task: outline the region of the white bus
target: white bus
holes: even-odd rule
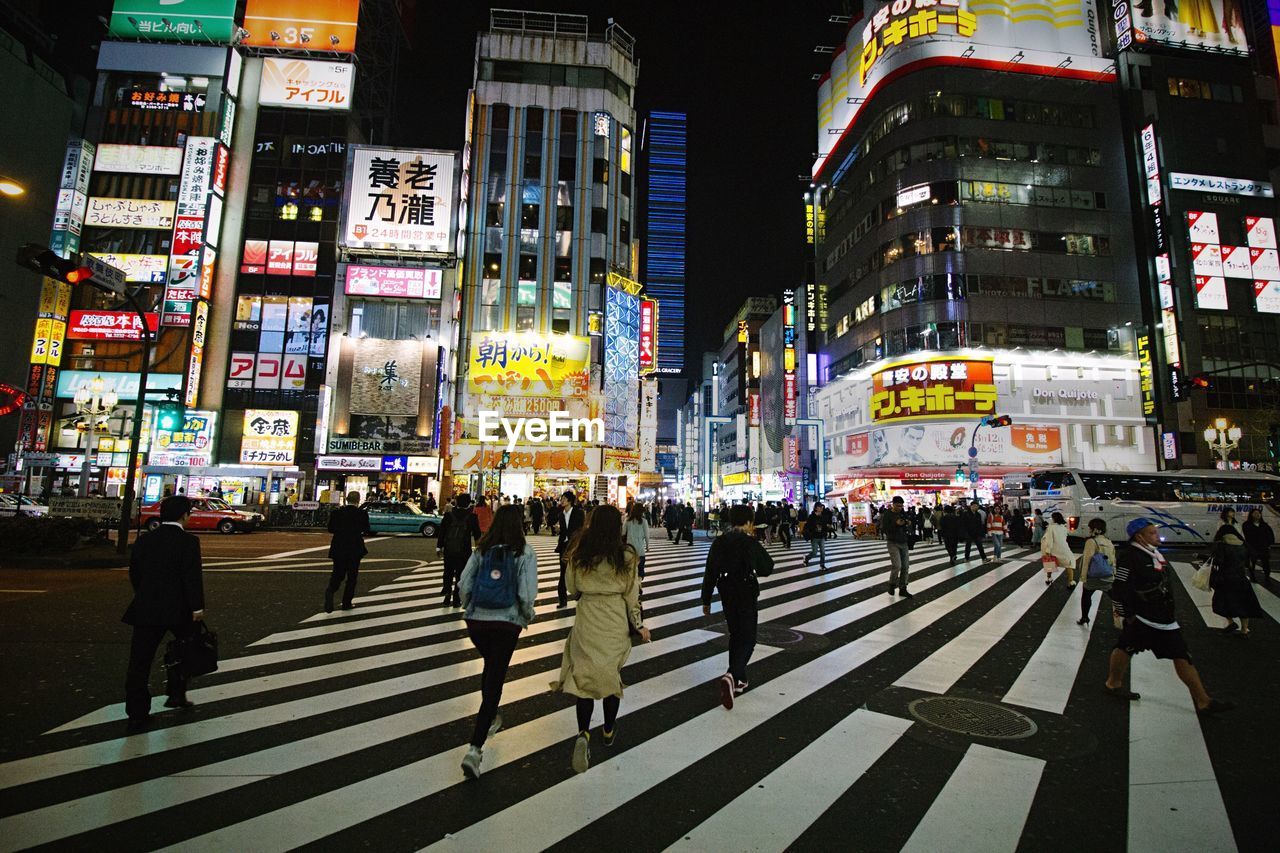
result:
[[[1061,468],[1032,472],[1028,486],[1031,509],[1040,509],[1047,521],[1052,512],[1061,512],[1067,519],[1070,538],[1077,549],[1082,547],[1089,519],[1100,518],[1106,522],[1108,536],[1115,541],[1124,540],[1126,524],[1134,518],[1147,517],[1157,524],[1162,540],[1170,546],[1210,544],[1220,524],[1220,512],[1234,508],[1238,523],[1243,523],[1252,509],[1261,509],[1264,520],[1275,529],[1280,522],[1280,477],[1250,471],[1194,470],[1132,473]]]

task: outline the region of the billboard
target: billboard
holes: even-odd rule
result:
[[[85,227],[147,229],[171,229],[174,224],[175,202],[165,200],[150,200],[107,197],[93,197],[89,199],[84,221]]]
[[[864,17],[849,29],[844,45],[836,49],[829,74],[819,84],[816,176],[881,84],[911,69],[942,65],[966,65],[1009,72],[1102,81],[1114,80],[1114,65],[1103,55],[1094,0],[1062,0],[1050,3],[1039,0],[894,0],[887,2],[864,2]]]
[[[963,358],[936,356],[899,361],[874,372],[870,411],[872,420],[879,422],[928,418],[979,417],[995,413],[997,397],[992,358],[967,356]]]
[[[261,105],[316,110],[350,110],[355,69],[352,63],[270,57],[264,57],[258,98]]]
[[[609,286],[605,290],[604,353],[605,445],[620,448],[636,448],[638,439],[638,404],[640,300],[637,296],[621,288]]]
[[[882,427],[836,439],[833,456],[838,467],[876,467],[906,465],[944,466],[968,465],[971,426],[964,424],[937,424],[916,423]],[[1060,465],[1063,461],[1061,432],[1059,426],[1015,425],[1005,429],[979,430],[974,440],[978,462],[983,465],[1036,466]]]
[[[1179,2],[1152,0],[1131,4],[1125,0],[1114,0],[1113,17],[1117,49],[1152,43],[1167,46],[1247,55],[1249,51],[1244,30],[1241,0],[1183,0]]]
[[[472,338],[468,362],[467,384],[470,391],[483,394],[546,397],[582,396],[589,392],[590,378],[590,338],[557,334],[545,335],[527,332],[477,332]]]
[[[369,415],[418,415],[422,381],[424,343],[417,340],[387,340],[371,338],[363,338],[355,341],[354,369],[351,384],[349,411],[354,414]]]
[[[299,412],[290,410],[249,410],[245,412],[240,459],[241,464],[290,465],[294,460],[299,428]]]
[[[251,46],[271,48],[302,49],[319,51],[352,52],[355,48],[360,0],[247,0],[243,28],[249,32],[240,43]]]
[[[138,341],[142,339],[142,319],[133,311],[72,310],[66,337],[72,340],[125,340]],[[159,328],[159,314],[147,312],[147,322],[150,330],[155,333]]]
[[[101,143],[97,147],[96,156],[93,167],[95,171],[153,175],[176,175],[181,172],[184,149],[180,147],[130,145]]]
[[[108,252],[95,252],[94,255],[100,260],[125,272],[126,282],[163,283],[166,275],[168,258],[164,255],[132,254],[120,254]]]
[[[223,44],[230,43],[236,27],[234,19],[236,0],[135,0],[115,0],[109,24],[109,31],[112,36],[125,39],[140,39],[150,41],[174,41]]]
[[[401,149],[365,146],[349,146],[347,191],[345,195],[339,244],[351,250],[391,250],[449,255],[455,248],[456,211],[454,201],[456,195],[458,160],[456,152],[421,149]]]
[[[439,299],[441,295],[443,271],[439,269],[407,268],[349,265],[346,269],[344,294],[356,296],[413,299]]]

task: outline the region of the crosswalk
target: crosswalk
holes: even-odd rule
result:
[[[1115,633],[1105,615],[1079,627],[1079,598],[1061,578],[1046,586],[1036,554],[1014,549],[999,562],[967,561],[951,567],[940,546],[923,543],[912,552],[911,600],[886,594],[889,560],[882,542],[842,538],[827,545],[827,568],[802,564],[806,548],[771,546],[776,572],[761,583],[761,641],[750,668],[751,689],[726,713],[711,683],[725,670],[727,645],[720,613],[703,616],[698,594],[708,544],[652,543],[642,597],[653,642],[636,645],[626,666],[617,745],[607,749],[593,737],[593,768],[578,776],[568,766],[575,725],[571,699],[548,692],[574,614],[556,607],[557,564],[551,537],[532,538],[539,560],[537,618],[521,636],[503,694],[504,729],[487,743],[480,780],[465,782],[459,766],[478,704],[481,666],[458,612],[442,606],[440,564],[426,564],[367,591],[354,611],[312,616],[258,640],[191,689],[194,711],[161,713],[153,730],[126,736],[122,705],[108,706],[51,728],[26,754],[0,763],[0,851],[50,845],[71,849],[286,850],[317,843],[331,849],[541,850],[558,845],[718,851],[804,849],[1014,850],[1060,846],[1066,808],[1073,846],[1133,850],[1236,850],[1252,817],[1232,810],[1232,792],[1249,781],[1220,760],[1218,721],[1199,721],[1167,662],[1135,657],[1132,682],[1145,698],[1131,705],[1101,694],[1100,685]],[[1034,735],[1008,740],[940,730],[912,716],[916,701],[942,695],[978,699],[1031,720]],[[1183,618],[1192,649],[1218,642],[1203,594],[1189,587],[1190,566],[1176,566],[1191,602]],[[1259,590],[1273,621],[1280,599]]]

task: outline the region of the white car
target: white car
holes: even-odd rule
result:
[[[20,515],[30,517],[47,515],[49,508],[25,496],[8,493],[0,493],[0,517],[12,517]]]

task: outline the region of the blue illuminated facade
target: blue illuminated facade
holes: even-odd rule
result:
[[[645,255],[643,276],[648,294],[659,301],[659,316],[657,364],[659,373],[680,373],[684,371],[685,329],[687,186],[687,113],[655,111],[649,115],[646,137],[647,163],[647,212],[646,233],[643,245]]]

